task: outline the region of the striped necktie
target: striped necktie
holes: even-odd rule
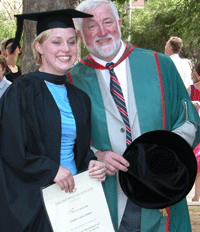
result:
[[[121,87],[116,75],[113,68],[114,64],[114,63],[111,62],[106,64],[106,68],[109,70],[110,76],[110,91],[113,98],[119,111],[124,123],[126,127],[126,145],[128,146],[132,142],[131,131],[128,115],[126,107],[125,101]]]

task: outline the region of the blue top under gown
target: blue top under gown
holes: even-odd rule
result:
[[[60,161],[60,165],[70,170],[71,174],[74,175],[77,173],[76,165],[74,159],[74,154],[73,149],[76,137],[76,125],[75,121],[70,105],[67,95],[67,90],[65,86],[56,85],[48,82],[45,82],[55,101],[60,111],[61,117],[61,146]]]

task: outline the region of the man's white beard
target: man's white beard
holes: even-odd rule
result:
[[[109,35],[106,36],[105,39],[107,38],[111,38],[113,42],[112,46],[111,44],[105,45],[101,47],[97,47],[95,42],[100,39],[102,39],[103,38],[96,37],[94,41],[94,47],[87,46],[85,42],[84,38],[83,36],[83,41],[90,53],[93,54],[93,55],[98,57],[99,56],[107,58],[108,57],[112,56],[119,50],[121,41],[121,38],[120,38],[116,41],[115,41],[113,36],[109,34]],[[111,47],[109,50],[110,45]]]

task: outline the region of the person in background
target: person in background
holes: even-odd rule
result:
[[[187,90],[189,86],[193,84],[192,82],[191,71],[190,67],[187,61],[186,60],[181,58],[180,55],[181,50],[183,46],[183,42],[181,38],[174,36],[173,35],[166,43],[165,50],[165,54],[169,56],[171,56],[170,57],[174,63],[185,85],[185,86]]]
[[[193,82],[194,80],[194,85],[191,85],[189,91],[189,92],[192,102],[197,110],[200,117],[200,90],[198,90],[195,86],[196,83],[200,82],[200,62],[198,62],[196,67],[196,71],[194,75]],[[200,195],[200,143],[195,147],[194,152],[194,153],[196,157],[198,170],[197,168],[197,176],[195,182],[195,194],[193,198],[192,197],[192,201],[199,201]]]
[[[200,91],[200,77],[199,79],[200,73],[200,60],[197,64],[197,66],[195,72],[193,74],[193,79],[194,87],[198,90]]]
[[[14,38],[10,38],[12,39],[8,39],[5,43],[6,56],[7,66],[6,70],[5,75],[8,80],[12,82],[16,81],[21,75],[21,71],[20,67],[16,64],[18,57],[21,56],[22,52],[22,50],[20,44],[17,47],[14,52],[15,53],[10,53],[10,51],[12,44],[14,40]]]
[[[7,37],[5,40],[4,38],[1,42],[1,48],[0,46],[1,50],[1,54],[5,57],[7,57],[6,49],[5,48],[5,44],[8,39]]]
[[[92,16],[72,9],[67,9],[56,11],[17,15],[18,26],[17,31],[21,30],[23,25],[19,24],[25,19],[37,21],[37,36],[33,43],[33,51],[36,64],[39,66],[37,71],[24,75],[12,84],[2,97],[0,103],[0,116],[1,120],[0,133],[0,184],[1,188],[0,195],[0,225],[1,231],[8,232],[48,232],[52,231],[51,225],[46,213],[42,199],[41,188],[52,183],[57,183],[60,187],[60,189],[70,193],[75,189],[75,185],[73,176],[79,172],[89,169],[89,176],[100,181],[104,181],[106,172],[105,164],[96,160],[94,154],[90,148],[90,129],[91,107],[89,97],[82,91],[66,82],[65,73],[73,64],[77,57],[77,39],[72,18],[75,17],[90,17]],[[18,44],[20,40],[20,34],[16,32],[16,37],[10,50],[11,55],[15,50],[19,51]]]
[[[187,204],[185,199],[167,209],[168,214],[164,214],[158,209],[150,209],[142,208],[134,204],[126,197],[118,183],[118,170],[126,172],[129,166],[128,162],[122,155],[131,142],[141,135],[149,131],[160,130],[168,130],[178,134],[186,140],[191,146],[199,141],[199,137],[195,140],[199,132],[198,128],[200,121],[195,108],[191,103],[190,99],[179,74],[172,60],[166,55],[143,49],[138,48],[130,44],[125,44],[121,39],[121,31],[122,21],[119,17],[116,6],[112,1],[104,0],[85,0],[80,3],[76,9],[93,15],[93,18],[83,19],[79,20],[75,18],[75,23],[78,29],[78,34],[89,51],[89,55],[82,60],[68,72],[66,74],[68,81],[84,91],[89,95],[92,105],[92,131],[91,144],[97,158],[105,162],[107,170],[107,176],[106,180],[103,184],[107,200],[114,226],[116,231],[123,232],[132,231],[166,231],[166,227],[171,231],[175,231],[190,232],[191,228]]]
[[[12,82],[8,81],[4,75],[6,68],[6,60],[4,56],[2,55],[0,55],[0,98],[11,83]]]

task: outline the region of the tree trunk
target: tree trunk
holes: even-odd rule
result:
[[[23,41],[23,48],[22,63],[21,67],[22,71],[23,74],[28,72],[35,71],[37,68],[33,59],[32,48],[32,43],[35,37],[36,29],[36,23],[32,21],[28,20],[24,20]],[[60,9],[71,8],[75,8],[76,6],[79,2],[79,0],[54,0],[56,1],[48,0],[23,0],[23,13],[32,13],[37,12],[50,11]]]

